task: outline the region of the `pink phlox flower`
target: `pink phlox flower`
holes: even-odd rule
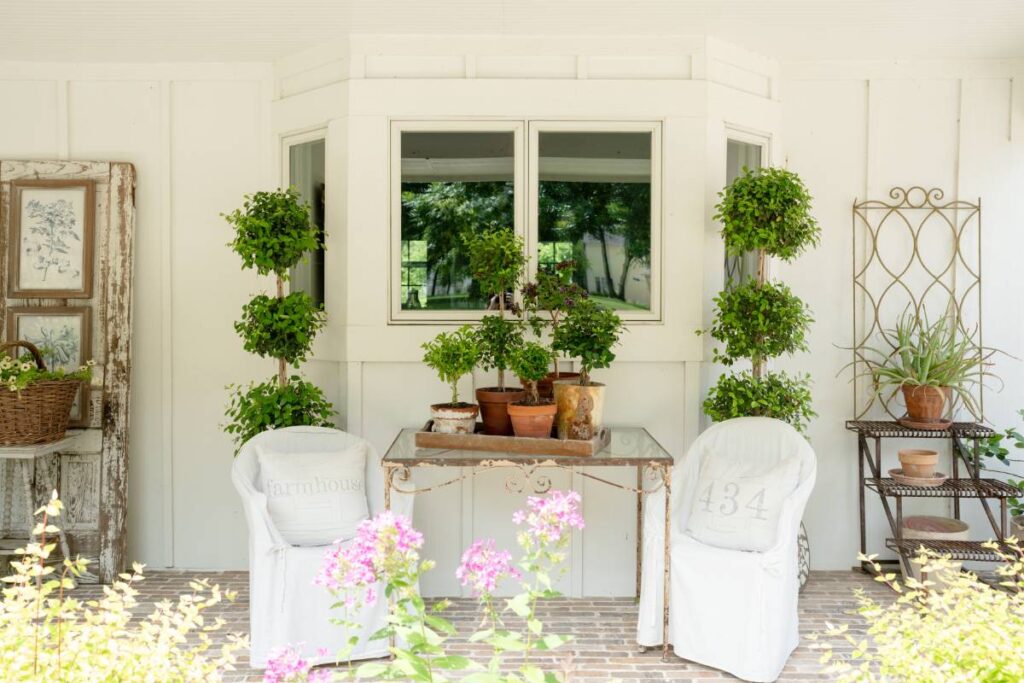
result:
[[[526,532],[538,543],[558,542],[571,529],[583,529],[585,525],[581,510],[581,495],[574,491],[553,490],[545,497],[528,497],[526,510],[517,511],[513,516],[513,522],[518,525],[527,524]]]
[[[329,670],[311,670],[312,663],[301,655],[300,646],[289,646],[278,649],[271,653],[264,675],[264,683],[325,683],[332,679]],[[326,656],[318,650],[318,656]]]
[[[494,539],[477,539],[464,553],[459,566],[456,571],[456,575],[462,586],[469,586],[476,597],[494,592],[498,583],[505,578],[520,578],[520,573],[512,565],[512,556],[507,550],[497,550]]]

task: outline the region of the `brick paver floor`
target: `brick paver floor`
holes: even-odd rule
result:
[[[588,598],[554,600],[543,608],[543,621],[550,632],[575,635],[574,642],[546,661],[550,669],[568,672],[567,679],[575,683],[591,683],[618,680],[628,683],[653,680],[710,682],[734,679],[726,674],[672,656],[667,664],[662,662],[660,651],[639,652],[634,639],[637,614],[635,602],[629,598]],[[892,595],[888,589],[856,571],[812,572],[810,580],[800,599],[800,622],[802,635],[824,631],[825,622],[850,624],[855,633],[858,619],[850,614],[855,606],[853,591],[860,587],[883,601]],[[238,591],[237,601],[217,606],[215,614],[227,621],[223,633],[246,633],[248,628],[248,585],[246,572],[206,572],[150,571],[140,586],[138,613],[149,613],[153,603],[187,591],[190,577],[206,578],[224,588]],[[823,680],[818,662],[819,654],[809,649],[805,638],[790,660],[780,681]],[[453,600],[446,614],[463,635],[475,630],[479,617],[474,600]],[[259,681],[261,677],[258,672],[242,668],[225,676],[229,681]],[[469,644],[464,637],[453,641],[449,651],[456,654],[469,654],[481,646]],[[95,586],[83,586],[77,592],[83,599],[98,590]],[[248,659],[243,657],[240,666],[245,667]]]

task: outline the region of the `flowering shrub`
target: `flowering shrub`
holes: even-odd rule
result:
[[[33,541],[24,549],[22,558],[13,564],[15,574],[4,578],[3,599],[0,603],[0,670],[4,681],[204,681],[218,681],[222,672],[232,670],[238,651],[247,647],[245,638],[229,637],[227,643],[215,648],[209,635],[224,625],[220,618],[209,622],[202,612],[234,596],[205,581],[192,581],[192,593],[159,603],[146,619],[132,619],[131,610],[137,606],[135,585],[143,579],[141,564],[105,588],[102,599],[84,602],[69,595],[86,566],[84,559],[64,560],[61,568],[46,564],[55,546],[46,539],[59,531],[50,521],[61,513],[62,506],[56,496],[36,513],[42,518],[33,531]]]
[[[338,600],[337,606],[347,611],[378,600],[376,585],[384,584],[385,596],[392,601],[387,626],[370,638],[394,638],[403,645],[391,648],[394,658],[391,662],[369,662],[334,674],[337,680],[362,679],[438,682],[450,680],[443,671],[470,672],[462,680],[477,683],[507,683],[513,681],[558,681],[557,676],[530,663],[530,652],[552,650],[569,641],[570,637],[547,633],[537,614],[538,601],[560,595],[553,588],[571,538],[571,529],[583,529],[584,521],[580,512],[581,497],[576,492],[552,491],[547,497],[529,497],[526,510],[514,513],[513,522],[521,527],[516,538],[524,555],[514,564],[510,551],[499,549],[493,539],[476,540],[465,552],[455,575],[478,599],[485,616],[482,628],[470,636],[469,641],[489,644],[493,653],[486,665],[461,656],[447,654],[445,644],[457,631],[441,614],[447,606],[446,600],[428,609],[418,590],[419,578],[434,565],[418,556],[424,539],[407,518],[386,511],[361,524],[349,545],[330,548],[315,582],[327,588]],[[286,649],[272,664],[275,673],[264,679],[270,683],[327,680],[321,670],[312,670],[294,652]],[[520,581],[521,591],[497,608],[493,594],[501,582],[508,580]],[[523,657],[517,673],[502,672],[502,655],[509,651]],[[515,616],[523,628],[512,628],[504,619]],[[359,642],[353,637],[348,646],[353,647]]]
[[[292,647],[287,647],[272,653],[268,660],[264,675],[264,683],[300,683],[304,681],[308,683],[326,683],[332,680],[331,672],[324,669],[311,670],[311,663],[302,657],[298,650]],[[319,651],[317,655],[326,656],[326,651]]]
[[[91,378],[92,367],[95,363],[91,360],[77,369],[70,372],[60,368],[53,370],[39,370],[32,356],[26,353],[19,357],[14,357],[5,353],[0,356],[0,384],[11,391],[19,391],[38,381],[50,380],[69,379],[77,380],[88,383]]]
[[[828,672],[843,681],[909,681],[941,683],[959,681],[1024,681],[1024,562],[1024,552],[1012,541],[1006,549],[993,543],[987,545],[1005,561],[996,570],[1002,579],[1000,588],[986,585],[975,574],[950,571],[950,561],[926,552],[914,560],[927,573],[942,572],[945,587],[937,591],[931,581],[920,582],[909,577],[901,587],[893,574],[883,574],[873,556],[860,558],[871,562],[880,580],[893,588],[900,596],[889,605],[880,605],[860,591],[858,612],[867,624],[867,638],[858,639],[848,633],[846,626],[829,626],[826,637],[852,645],[853,651],[849,658],[836,656],[829,641],[814,645],[824,651],[822,662],[828,665]]]

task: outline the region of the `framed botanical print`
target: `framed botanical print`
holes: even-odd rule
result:
[[[28,341],[39,348],[47,368],[51,370],[62,369],[70,371],[77,369],[91,359],[90,307],[58,307],[32,306],[9,308],[7,316],[7,339]],[[89,386],[83,385],[73,405],[69,425],[73,427],[89,427]]]
[[[94,183],[90,180],[19,180],[11,182],[9,261],[10,281],[7,295],[11,298],[90,298],[92,293],[94,221],[95,216]]]

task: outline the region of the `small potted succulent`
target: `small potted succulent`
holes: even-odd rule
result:
[[[609,367],[615,356],[612,348],[618,343],[623,327],[622,321],[614,311],[604,308],[588,298],[574,303],[554,334],[553,347],[570,357],[579,359],[580,374],[577,380],[557,380],[554,384],[554,396],[557,406],[558,438],[589,440],[599,432],[602,422],[604,398],[604,385],[590,380],[592,370]]]
[[[528,283],[523,289],[523,299],[528,319],[534,333],[539,337],[547,327],[552,342],[566,311],[577,301],[587,298],[587,291],[571,280],[576,266],[576,261],[568,260],[560,262],[550,271],[539,271],[534,282]],[[578,378],[578,373],[561,371],[559,367],[560,352],[552,346],[549,352],[552,371],[537,384],[541,398],[549,398],[553,397],[553,384],[556,380]]]
[[[510,358],[511,368],[519,378],[526,391],[525,399],[509,404],[508,411],[515,435],[523,437],[550,438],[557,407],[551,399],[540,397],[537,384],[548,375],[549,350],[541,344],[534,342],[527,342],[513,352]]]
[[[440,380],[451,387],[451,402],[431,405],[432,431],[442,433],[471,433],[475,431],[476,420],[479,410],[476,404],[464,403],[459,400],[458,381],[473,370],[479,359],[476,337],[472,328],[466,325],[453,332],[442,333],[422,346],[425,351],[422,361],[436,371]]]
[[[945,315],[932,322],[925,315],[907,311],[897,321],[895,327],[885,333],[893,348],[887,351],[869,347],[865,351],[876,358],[864,357],[868,371],[880,396],[887,389],[892,389],[883,399],[888,402],[897,392],[902,392],[908,414],[900,420],[922,429],[945,429],[949,424],[955,398],[977,419],[981,414],[971,390],[987,377],[995,376],[987,369],[995,350],[979,347],[959,329],[959,324],[953,316]]]
[[[523,241],[510,230],[503,229],[475,234],[467,240],[470,256],[470,270],[483,291],[490,296],[495,313],[483,317],[477,333],[481,365],[484,370],[496,369],[498,373],[498,386],[476,389],[476,395],[480,408],[485,433],[495,435],[512,434],[512,428],[507,409],[509,403],[523,399],[524,394],[521,388],[506,387],[505,372],[509,367],[509,359],[512,352],[523,343],[521,320],[506,317],[508,296],[515,290],[521,280],[525,264]]]

